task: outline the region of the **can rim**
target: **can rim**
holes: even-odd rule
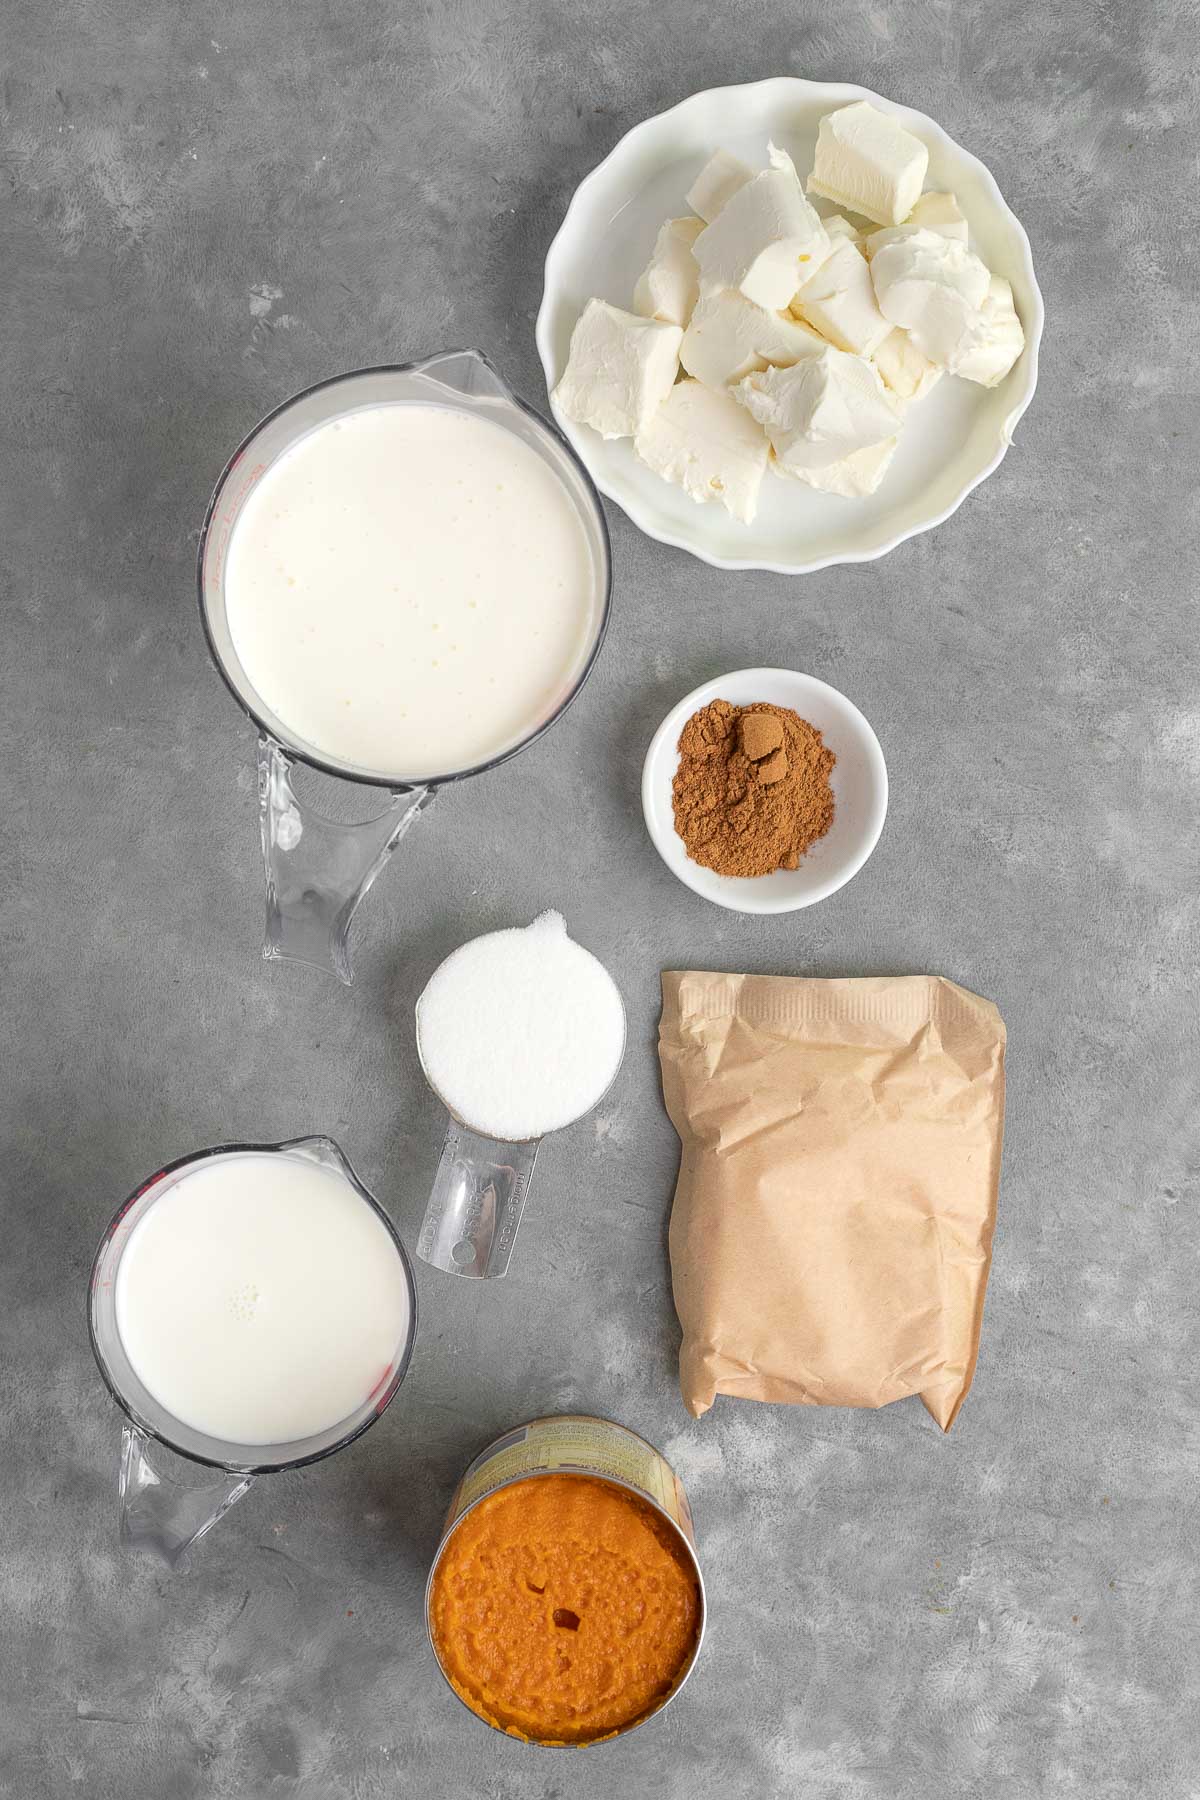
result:
[[[515,1742],[542,1750],[585,1750],[621,1740],[659,1716],[670,1706],[694,1671],[705,1638],[708,1614],[706,1587],[695,1544],[683,1526],[645,1490],[619,1476],[565,1463],[552,1468],[530,1470],[511,1476],[480,1494],[464,1508],[440,1537],[425,1584],[424,1612],[427,1640],[440,1675],[462,1708],[481,1725]],[[602,1737],[578,1743],[558,1742],[522,1737],[492,1723],[468,1704],[450,1679],[440,1657],[432,1629],[430,1603],[434,1578],[449,1542],[464,1520],[486,1499],[508,1487],[527,1481],[562,1475],[577,1475],[623,1489],[648,1506],[664,1521],[684,1547],[697,1582],[700,1604],[699,1621],[691,1653],[668,1693],[654,1707],[629,1724]],[[609,1425],[646,1445],[670,1470],[681,1492],[687,1493],[671,1463],[651,1442],[618,1421],[594,1414],[545,1414],[496,1435],[473,1459],[468,1468],[486,1458],[490,1450],[513,1432],[543,1423],[575,1419]]]

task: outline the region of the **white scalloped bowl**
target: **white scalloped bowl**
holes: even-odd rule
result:
[[[804,178],[811,166],[820,117],[860,98],[896,116],[929,147],[928,188],[954,190],[967,217],[973,246],[993,271],[1009,280],[1026,335],[1026,349],[1004,382],[990,390],[962,380],[945,379],[907,416],[893,463],[875,496],[847,500],[767,477],[756,521],[742,526],[716,504],[699,505],[640,463],[629,439],[607,440],[555,412],[556,420],[599,486],[647,534],[719,567],[801,574],[838,563],[872,560],[943,521],[998,466],[1034,393],[1044,312],[1028,239],[987,168],[926,116],[859,87],[785,77],[702,92],[633,128],[578,187],[547,257],[535,339],[551,392],[566,365],[571,332],[588,298],[598,296],[626,309],[662,221],[686,212],[685,192],[711,151],[723,146],[756,166],[764,165],[768,138],[788,150]]]

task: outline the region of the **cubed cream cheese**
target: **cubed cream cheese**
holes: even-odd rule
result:
[[[700,218],[681,218],[667,221],[659,231],[652,256],[634,288],[633,309],[636,314],[681,326],[686,325],[697,300],[699,273],[692,251],[692,245],[704,226]]]
[[[803,187],[792,156],[771,140],[768,140],[768,163],[771,169],[790,175],[799,187]]]
[[[719,148],[701,171],[686,196],[687,205],[706,223],[712,223],[732,195],[753,178],[755,171],[738,158]]]
[[[915,345],[903,328],[895,327],[875,349],[872,360],[890,391],[906,403],[922,399],[942,377],[943,370],[931,363]]]
[[[716,392],[694,379],[679,382],[635,437],[635,451],[651,470],[681,488],[696,503],[720,502],[735,519],[749,524],[756,515],[759,491],[768,460],[768,443],[762,430],[728,392]]]
[[[827,115],[820,121],[814,166],[807,189],[881,225],[898,224],[906,218],[921,193],[929,161],[927,147],[893,117],[861,100]]]
[[[770,364],[790,365],[803,356],[817,353],[824,342],[811,328],[786,313],[770,311],[757,306],[736,289],[726,289],[699,301],[684,334],[679,357],[686,372],[716,390]]]
[[[777,462],[774,467],[820,491],[848,498],[866,497],[877,490],[891,462],[898,440],[893,436],[878,444],[866,447],[833,464],[817,469],[792,467],[786,469]]]
[[[961,342],[951,367],[955,374],[987,387],[994,387],[1008,374],[1024,348],[1024,332],[1014,306],[1011,286],[1004,278],[993,275],[978,317]]]
[[[834,244],[829,255],[801,287],[791,302],[791,312],[813,327],[839,349],[869,357],[893,328],[878,308],[868,262],[852,240],[841,236]]]
[[[873,234],[868,241],[871,273],[880,310],[889,321],[908,330],[915,345],[931,362],[952,369],[960,347],[975,321],[991,280],[986,266],[962,243],[925,228],[905,225]]]
[[[862,247],[864,236],[861,230],[842,214],[835,213],[824,217],[822,221],[832,246],[840,240],[847,239]]]
[[[566,418],[594,427],[605,439],[634,435],[669,394],[678,370],[678,356],[683,334],[679,326],[639,317],[595,298],[589,300],[572,334],[568,364],[551,398]]]
[[[820,219],[804,195],[789,157],[771,146],[772,165],[737,190],[696,240],[693,249],[700,271],[702,296],[733,287],[764,309],[775,310],[786,308],[801,282],[806,264],[814,266],[829,253],[829,240]]]
[[[738,399],[764,428],[782,471],[824,468],[895,435],[900,416],[874,367],[862,358],[828,347],[789,368],[770,367],[747,376],[733,391]]]
[[[905,223],[929,229],[967,245],[969,235],[968,223],[959,206],[955,195],[949,192],[931,192],[922,194],[913,207]]]

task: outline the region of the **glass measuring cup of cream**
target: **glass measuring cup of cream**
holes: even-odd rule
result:
[[[292,398],[255,428],[224,470],[209,507],[198,554],[201,613],[210,649],[224,680],[259,731],[259,790],[267,901],[265,956],[315,963],[351,980],[347,934],[354,907],[437,787],[493,770],[560,719],[590,672],[601,647],[611,601],[611,559],[603,512],[591,480],[564,438],[513,394],[480,352],[470,350],[336,377]],[[346,825],[304,796],[297,764],[383,797],[383,809],[364,822]]]
[[[173,1163],[146,1182],[118,1211],[102,1240],[92,1269],[89,1312],[92,1347],[105,1382],[124,1415],[119,1485],[121,1541],[128,1547],[155,1551],[175,1566],[259,1476],[313,1462],[347,1446],[378,1418],[397,1390],[409,1363],[416,1326],[416,1295],[410,1264],[395,1228],[331,1138],[313,1137],[272,1146],[224,1145]]]

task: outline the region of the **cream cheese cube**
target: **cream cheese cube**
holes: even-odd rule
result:
[[[825,217],[822,221],[831,245],[835,245],[840,240],[849,240],[861,248],[864,241],[864,233],[842,214],[836,213]]]
[[[851,239],[839,236],[827,258],[807,280],[791,301],[791,312],[809,324],[840,350],[869,357],[893,328],[879,310],[867,260]]]
[[[596,298],[589,300],[572,334],[568,364],[553,394],[553,403],[568,419],[594,427],[605,439],[634,435],[669,394],[678,370],[678,356],[683,334],[680,327],[628,313]]]
[[[707,224],[711,224],[734,193],[753,178],[754,170],[738,158],[719,148],[699,174],[686,196],[687,205]]]
[[[990,275],[985,265],[962,243],[925,228],[905,225],[873,234],[868,241],[871,273],[879,308],[887,320],[908,330],[914,344],[932,363],[952,369],[960,347],[975,321],[989,287]]]
[[[768,460],[768,443],[761,429],[727,392],[716,392],[695,380],[684,380],[675,385],[661,406],[640,429],[634,441],[637,454],[655,473],[678,486],[696,503],[720,502],[734,518],[748,524],[756,515],[759,491]]]
[[[795,468],[784,469],[776,463],[780,471],[820,491],[848,498],[866,497],[877,490],[892,460],[899,439],[894,436],[879,443],[860,450],[839,461],[819,469]]]
[[[823,340],[809,327],[786,313],[770,311],[755,305],[736,289],[726,289],[699,301],[683,337],[680,353],[682,365],[689,375],[718,390],[769,364],[788,365],[823,348]]]
[[[704,226],[699,218],[682,218],[667,221],[659,231],[651,259],[634,288],[633,309],[638,315],[682,326],[687,325],[698,296],[699,272],[692,251],[692,245]]]
[[[895,436],[900,415],[874,367],[862,358],[828,347],[789,368],[769,368],[749,375],[733,390],[737,398],[764,428],[782,472],[824,468]]]
[[[967,245],[969,235],[968,223],[959,206],[955,195],[949,192],[931,192],[921,194],[904,223],[929,229]]]
[[[806,264],[816,265],[829,253],[829,240],[820,219],[804,195],[789,157],[771,146],[772,167],[757,174],[733,194],[710,225],[696,239],[693,250],[700,272],[702,297],[726,288],[737,288],[749,299],[769,311],[786,308],[801,282]]]
[[[924,144],[891,116],[861,100],[825,116],[820,122],[813,170],[808,181],[808,190],[883,225],[898,224],[907,217],[921,193],[928,165],[928,152]]]
[[[1024,348],[1024,332],[1014,306],[1011,286],[1004,278],[993,275],[978,318],[961,343],[951,366],[953,373],[989,388],[997,386],[1009,372]]]
[[[891,392],[905,402],[913,402],[924,397],[941,378],[943,370],[930,362],[914,344],[904,329],[896,326],[875,350],[872,360]]]

